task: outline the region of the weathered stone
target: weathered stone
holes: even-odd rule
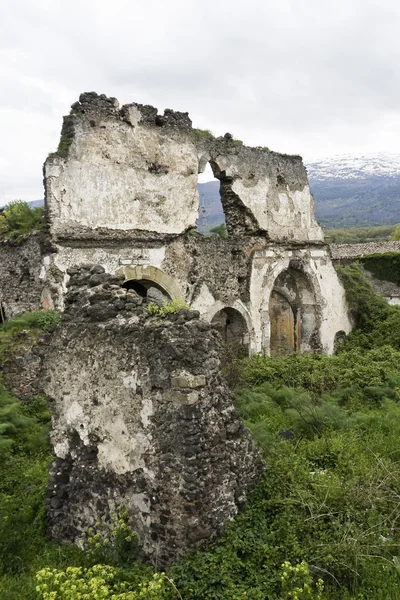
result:
[[[207,362],[210,354],[218,356],[220,339],[210,335],[213,326],[203,322],[194,340],[186,326],[195,324],[189,311],[182,311],[183,324],[152,317],[138,307],[134,315],[138,322],[123,318],[121,312],[115,318],[120,289],[105,291],[111,295],[110,304],[104,301],[102,287],[94,294],[85,286],[74,295],[78,301],[69,303],[70,321],[63,321],[53,334],[44,361],[42,377],[44,391],[48,395],[53,418],[52,442],[56,459],[51,470],[48,492],[49,531],[52,537],[59,540],[78,542],[82,533],[103,517],[110,523],[112,512],[120,505],[127,506],[132,527],[138,533],[144,554],[159,567],[170,563],[195,544],[203,543],[217,535],[226,520],[232,518],[256,482],[262,468],[258,453],[247,431],[241,425],[232,403],[232,395],[219,375],[219,361],[210,369]],[[193,522],[185,520],[188,513]]]
[[[204,387],[206,384],[206,379],[204,375],[199,375],[195,376],[190,374],[184,373],[186,374],[176,375],[171,378],[171,384],[173,388],[193,388]]]

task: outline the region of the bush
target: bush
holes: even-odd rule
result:
[[[10,203],[4,207],[2,216],[0,214],[0,234],[11,239],[18,240],[30,232],[41,228],[41,222],[44,212],[44,208],[42,207],[31,208],[27,202],[21,200],[17,200]]]
[[[210,233],[218,236],[222,238],[226,238],[228,237],[226,225],[227,224],[223,223],[210,229]]]
[[[374,254],[363,257],[361,261],[366,270],[370,272],[378,279],[392,282],[398,285],[400,284],[400,252],[389,252],[387,253]]]
[[[157,316],[164,318],[170,314],[178,313],[179,311],[190,308],[182,299],[178,299],[170,302],[164,301],[161,306],[154,302],[150,302],[147,307],[147,310],[150,315]]]
[[[162,600],[165,596],[165,592],[168,586],[173,589],[173,582],[163,574],[156,573],[150,580],[142,582],[136,585],[131,585],[127,582],[120,581],[118,571],[111,566],[98,564],[91,568],[69,567],[64,571],[48,569],[43,569],[37,573],[37,587],[38,597],[43,600]],[[175,593],[171,598],[179,596]]]
[[[38,329],[44,331],[46,331],[59,322],[60,316],[56,310],[38,310],[40,311],[27,312],[17,315],[6,321],[0,326],[0,331],[6,331],[13,330],[15,331],[27,328],[28,329]]]

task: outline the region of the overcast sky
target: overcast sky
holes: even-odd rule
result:
[[[42,198],[42,164],[48,153],[57,147],[62,118],[82,91],[95,91],[116,97],[123,103],[135,101],[189,112],[195,127],[211,129],[217,136],[229,131],[249,145],[264,145],[281,152],[302,154],[306,160],[342,153],[381,152],[400,152],[400,2],[396,0],[193,0],[2,0],[0,6],[0,202],[21,198],[29,200]]]

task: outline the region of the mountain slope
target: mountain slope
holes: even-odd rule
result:
[[[400,154],[381,154],[357,156],[346,155],[309,163],[307,167],[311,190],[315,198],[315,211],[317,219],[324,227],[350,227],[400,223]]]

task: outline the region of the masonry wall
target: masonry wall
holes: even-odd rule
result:
[[[22,312],[38,310],[41,306],[41,299],[43,283],[42,256],[44,241],[42,236],[39,232],[35,232],[24,240],[18,243],[6,242],[0,243],[0,301],[5,318],[9,318]]]
[[[119,232],[138,238],[146,232],[158,237],[178,234],[195,227],[199,201],[196,185],[198,173],[208,160],[221,184],[221,196],[229,233],[242,235],[262,233],[277,241],[300,240],[322,241],[324,235],[314,218],[313,201],[308,184],[306,171],[300,157],[282,155],[266,150],[238,145],[229,136],[219,139],[204,139],[193,129],[188,114],[168,110],[161,116],[154,107],[132,104],[120,107],[116,99],[86,92],[72,107],[71,114],[65,118],[58,152],[48,158],[44,166],[46,202],[54,240],[93,238],[93,235],[118,239]]]
[[[118,505],[127,506],[132,526],[139,535],[144,554],[157,566],[166,565],[190,548],[207,541],[217,535],[225,521],[235,515],[257,480],[262,468],[256,449],[233,407],[231,394],[219,375],[220,338],[213,326],[199,319],[196,311],[183,311],[167,320],[149,316],[141,305],[142,299],[130,290],[121,289],[119,281],[96,266],[91,269],[74,268],[70,272],[69,291],[62,323],[53,336],[46,354],[43,376],[44,390],[49,398],[52,415],[52,442],[56,459],[51,471],[48,499],[50,533],[54,539],[77,542],[82,533],[104,516],[107,522]]]

